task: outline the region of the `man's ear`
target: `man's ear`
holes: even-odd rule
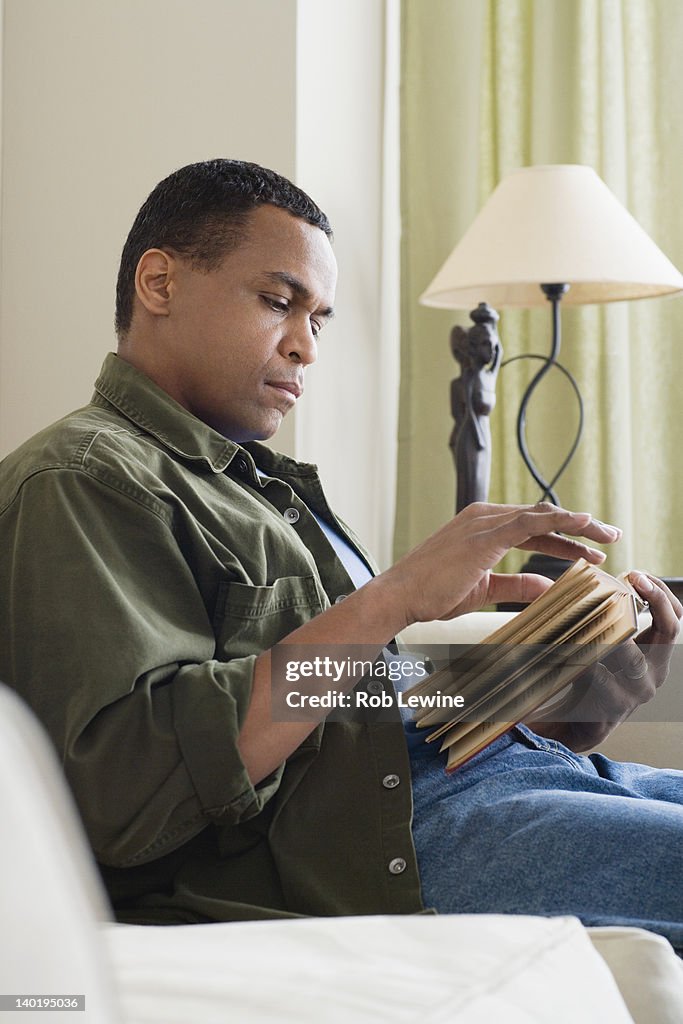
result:
[[[172,296],[174,285],[175,260],[171,255],[159,249],[149,249],[143,253],[137,265],[135,277],[135,285],[136,293],[140,301],[149,313],[154,316],[168,316],[170,312],[170,300]]]

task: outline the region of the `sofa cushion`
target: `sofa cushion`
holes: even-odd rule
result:
[[[372,1021],[484,1024],[503,1019],[507,1024],[577,1024],[620,1024],[632,1021],[606,964],[594,949],[586,931],[576,919],[454,915],[440,916],[336,918],[171,927],[113,926],[104,930],[124,1003],[126,1024],[208,1024],[228,1019],[256,1024],[320,1024],[351,1024]]]
[[[683,1019],[683,962],[677,957],[669,943],[663,937],[635,928],[602,927],[589,929],[589,935],[595,947],[608,965],[618,984],[626,1004],[636,1024],[679,1024]]]

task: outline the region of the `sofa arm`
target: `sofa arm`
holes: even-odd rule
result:
[[[400,643],[414,650],[421,645],[444,644],[444,645],[477,643],[515,617],[518,612],[484,611],[470,613],[447,620],[436,620],[414,623],[402,631],[398,639]],[[639,615],[639,632],[645,629],[652,623],[648,613]],[[679,637],[679,642],[683,642],[683,632]]]
[[[45,734],[29,710],[12,691],[0,685],[0,802],[3,830],[0,846],[0,916],[3,939],[0,948],[0,993],[85,996],[85,1015],[57,1008],[45,1017],[53,1023],[84,1019],[104,1024],[121,1022],[114,978],[98,930],[98,922],[109,916],[107,903],[79,820],[59,764]],[[37,1019],[34,1012],[16,1011],[24,1021]]]
[[[421,646],[469,644],[481,642],[484,638],[514,617],[516,612],[480,611],[470,613],[448,620],[438,620],[414,623],[403,630],[398,638],[401,645],[413,650]]]

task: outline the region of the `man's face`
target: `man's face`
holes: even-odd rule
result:
[[[170,293],[171,297],[165,342],[172,371],[163,385],[182,406],[227,437],[238,442],[271,437],[302,392],[305,368],[317,358],[317,334],[332,314],[336,279],[336,262],[328,239],[322,230],[272,205],[261,205],[249,216],[247,240],[225,257],[219,269],[208,273],[192,269],[188,260],[175,260]]]

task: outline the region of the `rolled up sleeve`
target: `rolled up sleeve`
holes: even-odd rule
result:
[[[216,658],[216,639],[207,595],[219,586],[220,565],[216,567],[216,586],[206,579],[200,588],[192,561],[182,550],[170,519],[133,487],[129,493],[83,472],[59,468],[33,474],[3,514],[3,536],[12,538],[0,555],[8,605],[0,635],[3,675],[31,704],[48,729],[60,755],[95,852],[100,862],[117,868],[152,860],[180,846],[214,819],[233,824],[257,814],[277,789],[282,768],[254,787],[240,758],[237,738],[250,701],[256,654]]]

